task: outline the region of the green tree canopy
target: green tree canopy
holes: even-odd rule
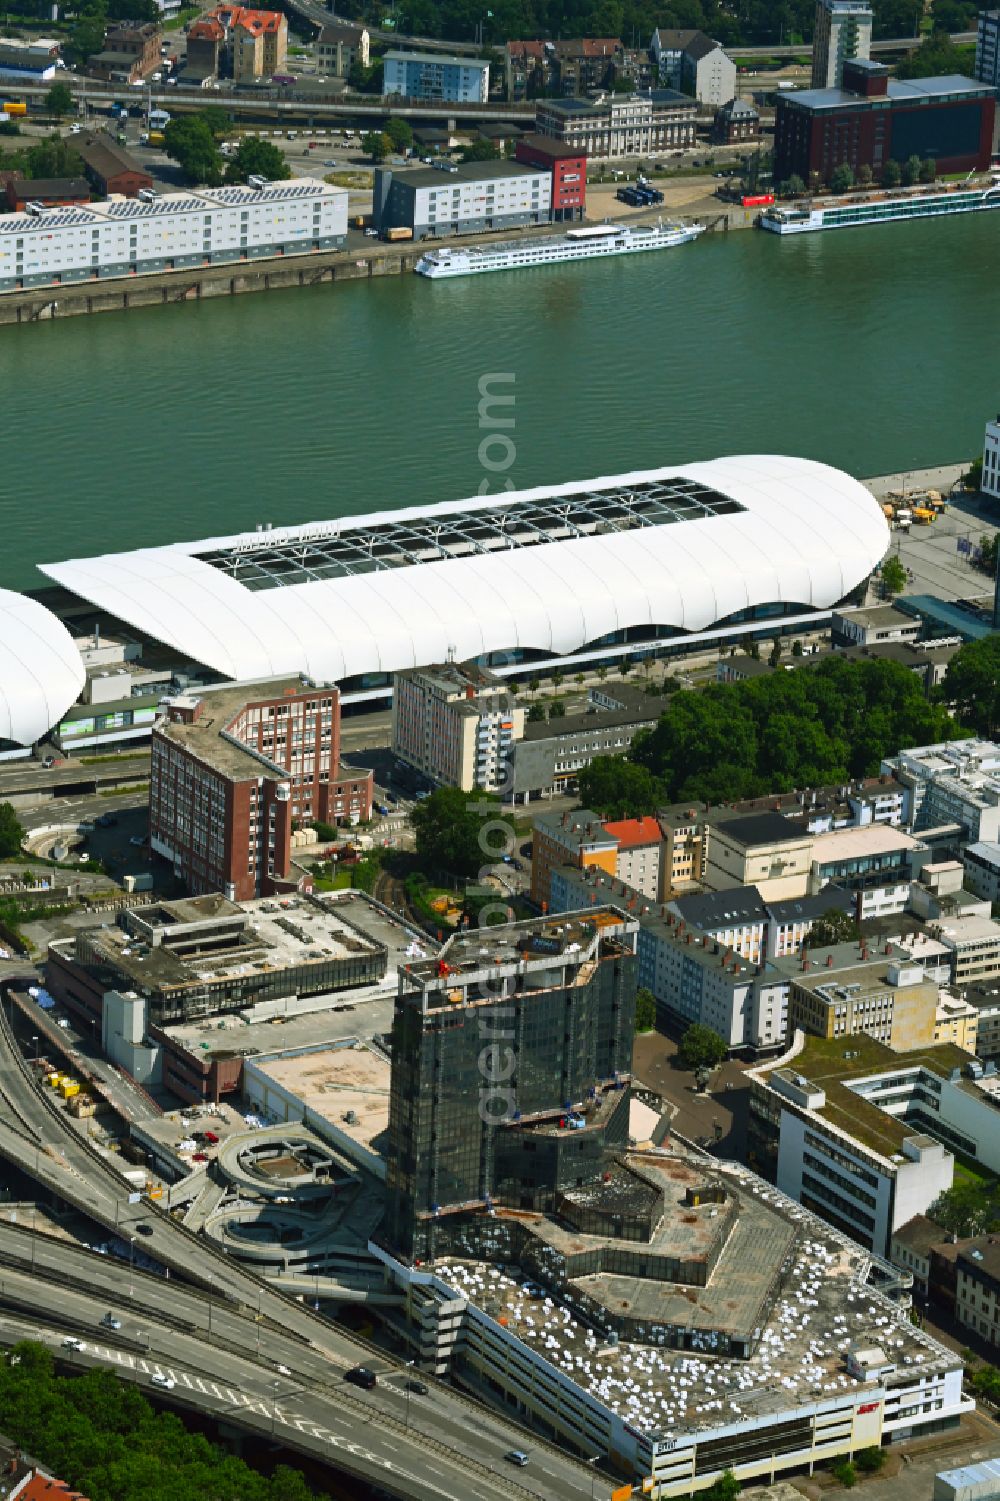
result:
[[[834,170],[830,180],[833,191],[840,193],[849,191],[854,186],[854,171],[848,163],[843,163]]]
[[[992,738],[1000,723],[1000,633],[992,632],[984,638],[964,644],[949,662],[941,689],[941,696],[976,733],[986,738]]]
[[[459,148],[458,154],[463,162],[473,162],[492,161],[500,158],[500,151],[493,142],[485,139],[478,139]]]
[[[882,582],[886,592],[891,595],[902,592],[907,582],[907,570],[898,557],[892,555],[883,563],[881,571]]]
[[[26,166],[30,177],[35,178],[69,177],[83,175],[83,164],[81,158],[69,142],[56,133],[38,141],[29,148],[26,154]]]
[[[497,799],[479,791],[467,793],[451,786],[435,790],[429,797],[416,803],[411,818],[415,834],[417,856],[428,874],[443,872],[461,878],[474,876],[485,864],[494,863],[502,852],[496,830],[485,845],[479,840],[487,822],[500,814],[500,805]]]
[[[851,915],[837,908],[831,908],[812,924],[807,941],[809,947],[827,947],[838,943],[852,941],[858,937],[858,922]]]
[[[882,174],[882,181],[884,186],[889,188],[898,187],[902,179],[902,170],[900,164],[896,161],[891,159],[885,163]]]
[[[936,29],[924,38],[919,47],[904,56],[896,66],[897,77],[901,79],[913,79],[953,74],[974,75],[974,48],[970,58],[970,49],[957,46],[953,43],[947,30]],[[937,14],[937,0],[934,7],[936,19],[940,19]]]
[[[651,1032],[655,1028],[656,1012],[655,998],[651,990],[646,987],[639,987],[636,993],[635,1014],[635,1033]]]
[[[106,8],[101,0],[94,0],[91,4],[77,11],[75,21],[64,49],[70,60],[81,64],[103,49],[106,31]]]
[[[927,1212],[929,1217],[946,1232],[961,1237],[976,1235],[1000,1229],[1000,1185],[995,1181],[988,1182],[966,1179],[957,1181],[934,1201]]]
[[[223,182],[223,160],[210,122],[202,113],[172,118],[165,127],[165,149],[177,162],[188,182],[217,186]]]
[[[71,113],[74,107],[74,103],[72,91],[66,83],[60,80],[53,84],[45,96],[45,108],[51,114],[62,116]]]
[[[226,181],[233,183],[246,182],[251,175],[259,175],[273,181],[285,180],[291,177],[291,171],[281,151],[274,143],[255,136],[247,136],[241,141],[235,154],[230,158],[226,170]]]
[[[19,855],[24,843],[25,831],[19,820],[13,807],[9,802],[2,802],[0,806],[0,858],[9,859]]]
[[[380,131],[370,131],[363,136],[361,142],[362,148],[369,156],[374,164],[381,163],[390,153],[392,149],[392,143],[388,135]]]
[[[408,121],[402,118],[390,118],[385,127],[385,133],[390,140],[394,151],[402,153],[409,149],[413,143],[413,131]]]
[[[722,1062],[727,1054],[727,1046],[722,1036],[713,1029],[700,1023],[692,1023],[682,1036],[677,1055],[679,1061],[686,1069],[711,1068]]]
[[[658,781],[646,767],[633,764],[622,757],[597,757],[580,771],[578,780],[581,803],[606,818],[615,819],[644,816],[653,813],[661,797]]]

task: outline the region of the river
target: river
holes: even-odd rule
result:
[[[0,359],[4,443],[0,479],[5,529],[0,585],[26,588],[41,583],[35,563],[191,538],[475,494],[484,478],[477,408],[483,374],[515,374],[512,480],[521,487],[751,451],[787,452],[827,461],[862,476],[958,460],[981,449],[983,426],[1000,402],[1000,282],[995,269],[1000,216],[984,214],[922,224],[891,225],[784,239],[755,232],[716,234],[665,253],[432,284],[413,275],[2,329]]]

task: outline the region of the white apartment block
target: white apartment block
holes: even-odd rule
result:
[[[815,14],[811,87],[815,89],[839,88],[843,82],[843,62],[856,59],[865,60],[870,58],[873,17],[872,7],[863,0],[818,0]]]
[[[975,63],[975,76],[978,81],[994,88],[1000,88],[1000,11],[993,10],[980,12],[978,19],[977,41]],[[996,429],[998,424],[989,424]]]
[[[1000,900],[1000,842],[982,841],[969,846],[963,851],[964,883],[967,889],[990,903]]]
[[[148,193],[135,200],[116,197],[84,207],[58,207],[23,213],[0,215],[0,291],[148,273],[337,248],[346,243],[348,193],[309,178],[285,182],[157,195]]]
[[[981,488],[984,494],[1000,500],[1000,415],[996,420],[987,422],[985,432]],[[989,80],[983,79],[978,70],[980,53],[977,47],[977,76],[983,81],[989,81],[994,86],[1000,87],[997,80],[997,28],[1000,23],[1000,13],[995,12],[980,16],[980,49],[982,45],[983,23],[988,17],[992,20],[991,36],[993,51],[989,62],[994,74]]]
[[[524,713],[502,680],[472,665],[449,663],[437,667],[400,673],[394,679],[393,718],[393,753],[438,783],[469,791],[477,787],[493,793],[504,789],[509,778],[508,768],[513,744],[523,733]]]
[[[593,158],[606,159],[687,147],[694,144],[697,102],[671,90],[662,90],[644,94],[606,96],[594,101],[580,99],[538,100],[535,126],[539,133],[564,141]]]
[[[966,915],[931,924],[931,934],[951,953],[952,983],[958,986],[977,984],[1000,975],[1000,924],[991,918],[974,915]]]
[[[1000,745],[987,741],[969,739],[911,748],[883,762],[881,771],[891,773],[910,791],[909,826],[917,832],[951,823],[961,824],[970,843],[1000,841]]]

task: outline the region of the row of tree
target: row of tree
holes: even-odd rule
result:
[[[675,692],[654,729],[636,736],[627,758],[600,757],[579,774],[581,802],[612,818],[652,813],[658,804],[679,801],[723,803],[806,787],[819,787],[877,773],[882,759],[904,746],[952,739],[964,734],[942,703],[929,702],[916,676],[896,662],[830,657],[818,665],[747,682]]]
[[[57,1375],[52,1353],[39,1344],[25,1342],[15,1346],[0,1367],[0,1428],[17,1446],[32,1453],[63,1480],[95,1501],[233,1501],[312,1501],[315,1495],[298,1471],[281,1465],[267,1478],[196,1433],[188,1431],[177,1415],[156,1412],[137,1387],[99,1368],[73,1377]]]
[[[935,182],[937,174],[937,165],[934,159],[913,155],[902,163],[892,159],[885,163],[879,175],[879,183],[886,188]],[[875,183],[875,174],[870,166],[863,164],[856,171],[847,163],[841,163],[832,173],[827,185],[834,193],[844,193],[856,188],[869,188]],[[799,175],[793,174],[778,186],[779,195],[788,198],[801,197],[807,190],[807,184]],[[810,191],[817,191],[824,185],[818,174],[814,174],[808,186]]]
[[[178,164],[187,181],[212,187],[226,183],[245,183],[250,175],[256,174],[273,181],[290,178],[290,170],[279,148],[271,142],[256,136],[245,136],[228,162],[222,155],[219,143],[232,128],[225,110],[208,106],[204,110],[171,119],[164,130],[165,149]]]

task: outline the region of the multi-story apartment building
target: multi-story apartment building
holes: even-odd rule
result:
[[[173,863],[174,871],[195,892],[222,891],[232,901],[247,900],[296,883],[291,862],[292,826],[313,821],[355,823],[371,817],[372,773],[340,768],[340,710],[337,689],[306,688],[296,680],[269,684],[249,701],[245,687],[169,702],[165,717],[154,727],[151,746],[150,839],[152,849]]]
[[[373,216],[378,229],[408,228],[417,239],[550,222],[552,210],[552,174],[547,170],[507,161],[469,162],[459,166],[407,169],[377,168],[375,172]]]
[[[617,840],[615,872],[617,878],[633,890],[654,901],[662,898],[662,862],[663,836],[657,819],[650,816],[640,818],[605,822],[605,832]]]
[[[873,12],[866,0],[818,0],[815,11],[811,85],[813,89],[828,89],[841,87],[845,61],[870,58]]]
[[[552,870],[566,864],[582,868],[595,866],[610,876],[616,876],[618,840],[606,831],[598,815],[587,809],[581,809],[574,812],[541,814],[534,820],[532,831],[532,860],[531,899],[541,906],[550,902]]]
[[[705,880],[710,889],[718,891],[745,886],[755,886],[766,899],[791,898],[805,894],[808,890],[814,837],[778,813],[755,813],[736,817],[721,823],[713,823],[709,836]]]
[[[979,984],[1000,976],[1000,924],[989,917],[971,914],[946,919],[931,925],[931,934],[949,951],[951,958],[951,980],[956,987]]]
[[[882,770],[889,773],[910,792],[909,827],[918,832],[950,824],[960,824],[963,838],[971,844],[1000,841],[1000,745],[988,741],[970,739],[906,749],[883,762]]]
[[[557,1192],[599,1178],[613,1150],[627,1147],[629,1087],[636,989],[635,923],[614,909],[600,908],[552,922],[541,919],[454,936],[434,959],[414,960],[401,969],[393,1023],[387,1176],[387,1243],[410,1256],[433,1256],[437,1232],[450,1237],[461,1217],[499,1205],[536,1211],[554,1208]]]
[[[976,1053],[979,1058],[992,1062],[994,1067],[1000,1056],[1000,983],[968,986],[962,993],[963,999],[976,1008],[978,1014],[976,1028]]]
[[[606,159],[687,147],[694,144],[697,102],[686,95],[670,89],[631,95],[607,95],[594,100],[572,99],[538,100],[535,128],[539,134],[566,142],[590,158]]]
[[[229,13],[228,34],[232,60],[232,76],[236,82],[250,83],[281,73],[286,66],[288,26],[286,17],[281,12],[263,11],[240,7],[222,8]]]
[[[936,982],[926,979],[921,968],[906,965],[902,958],[887,959],[879,952],[874,961],[837,968],[830,954],[828,964],[818,969],[812,967],[792,977],[789,1004],[789,1026],[828,1039],[866,1035],[900,1052],[932,1045],[936,1040],[936,1018],[940,993]],[[863,960],[869,960],[869,950],[863,944],[859,949]],[[851,944],[852,958],[857,958],[859,947]]]
[[[830,885],[814,895],[788,900],[765,900],[756,886],[676,896],[670,903],[670,910],[691,928],[705,933],[753,962],[790,958],[798,955],[817,921],[835,912],[854,917],[856,904],[852,893]]]
[[[733,100],[736,93],[736,65],[719,44],[700,31],[659,28],[653,31],[651,49],[661,84],[691,95],[700,103],[715,110]]]
[[[969,1241],[958,1254],[956,1265],[956,1294],[954,1311],[957,1322],[975,1333],[992,1346],[1000,1347],[1000,1239],[994,1236],[983,1236]]]
[[[144,201],[92,203],[73,209],[55,209],[21,215],[0,215],[0,291],[141,274],[338,248],[347,242],[347,192],[310,180],[155,195],[150,190],[151,177],[140,175]],[[133,165],[109,145],[82,149],[89,177],[101,184],[116,172],[123,183],[131,179]]]
[[[152,22],[143,23],[123,21],[109,26],[102,51],[88,59],[88,71],[94,76],[105,80],[131,83],[143,80],[159,67],[161,60],[160,46],[162,34],[159,26]]]
[[[979,13],[975,62],[975,76],[977,80],[995,89],[1000,89],[1000,10],[987,10]]]
[[[384,54],[383,98],[395,97],[457,103],[486,103],[489,97],[490,62],[467,56],[450,56],[439,53],[406,52],[393,49]]]
[[[324,26],[315,45],[316,56],[322,73],[339,78],[346,78],[355,62],[366,68],[370,62],[370,34],[364,27],[335,24]]]
[[[524,730],[524,712],[502,679],[474,664],[447,663],[434,667],[395,674],[392,716],[392,744],[395,755],[434,781],[468,791],[477,788],[491,792],[506,792],[511,780],[510,763],[512,747]]]

